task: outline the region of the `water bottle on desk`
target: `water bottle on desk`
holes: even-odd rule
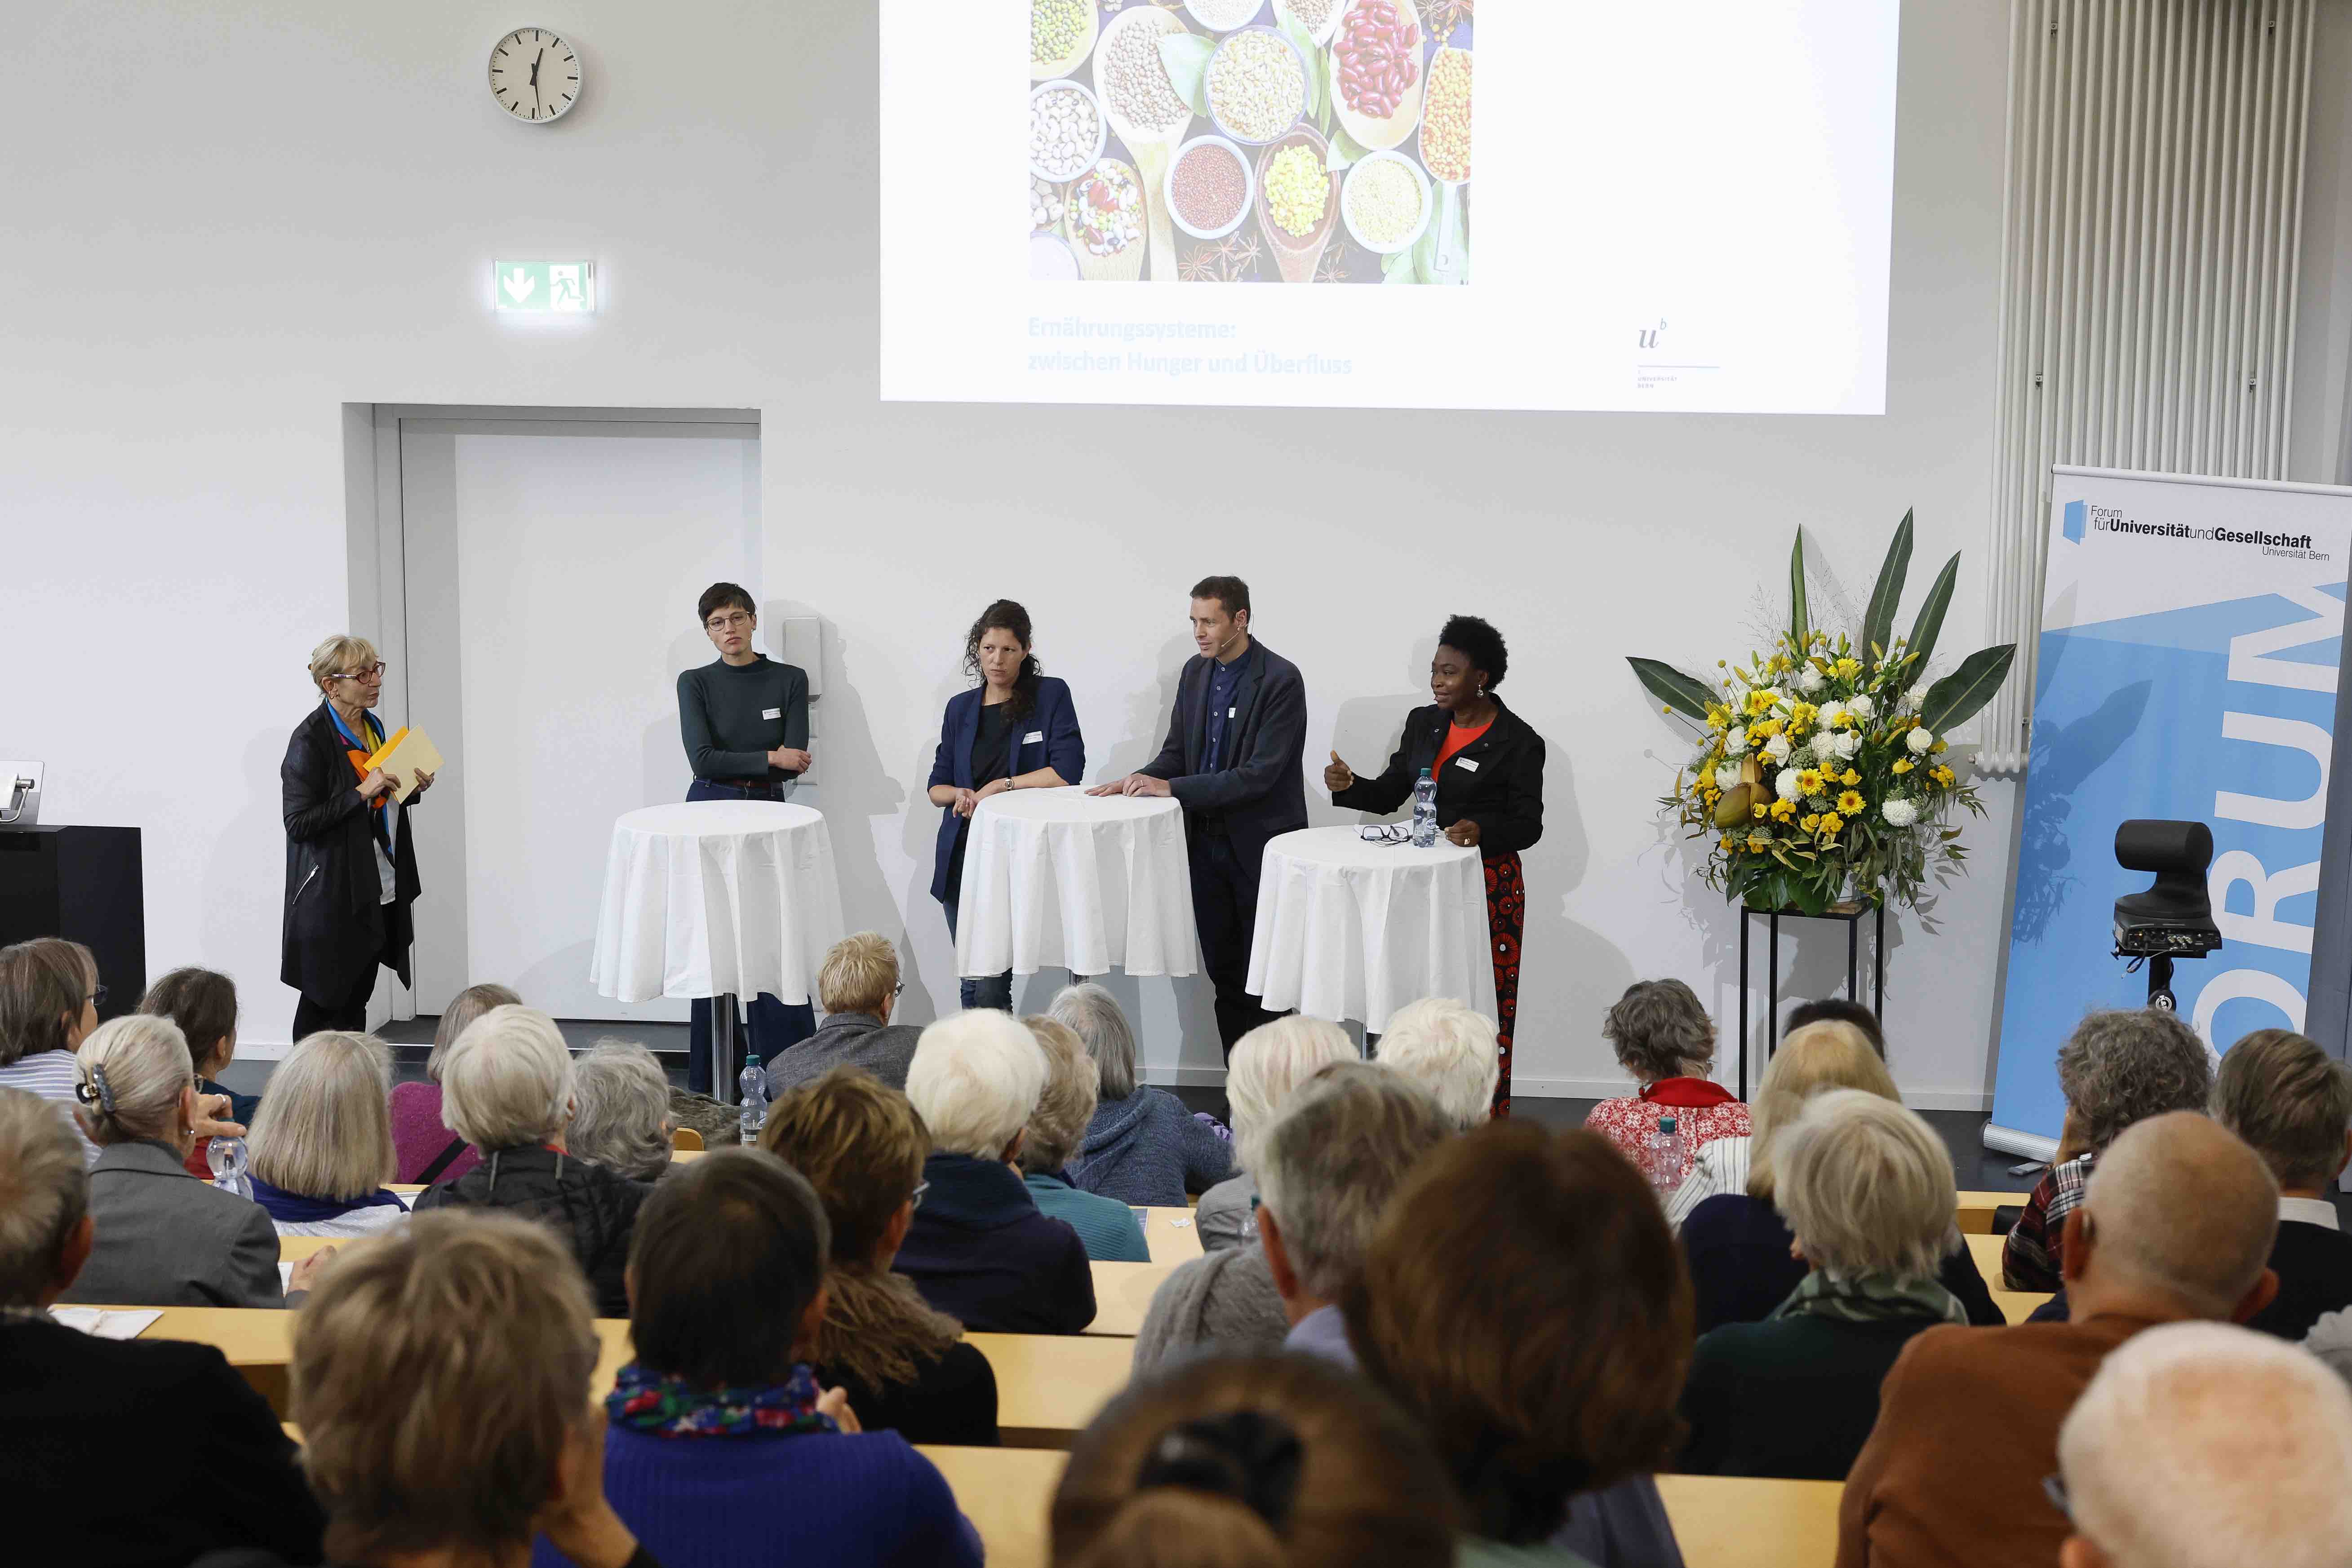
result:
[[[223,1190],[246,1198],[252,1198],[252,1186],[247,1174],[248,1157],[245,1141],[239,1137],[215,1135],[208,1140],[207,1161],[213,1175],[213,1185]]]
[[[739,1121],[741,1143],[749,1146],[757,1143],[763,1128],[768,1104],[768,1085],[761,1057],[756,1054],[749,1054],[739,1079],[740,1111]]]
[[[1661,1116],[1654,1130],[1645,1135],[1642,1164],[1644,1174],[1662,1197],[1674,1192],[1684,1179],[1683,1160],[1685,1146],[1675,1116]]]
[[[1430,768],[1423,768],[1414,788],[1411,841],[1414,847],[1433,848],[1437,839],[1436,787]]]

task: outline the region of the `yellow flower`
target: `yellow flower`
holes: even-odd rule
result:
[[[1759,821],[1763,820],[1767,815],[1768,808],[1760,803],[1751,807],[1752,819]]]
[[[1752,744],[1759,744],[1779,734],[1782,727],[1780,719],[1765,717],[1748,726],[1748,735]]]
[[[1817,769],[1808,768],[1799,770],[1798,786],[1801,793],[1808,797],[1820,793],[1823,786],[1822,777]]]
[[[1948,742],[1938,738],[1930,748],[1931,753],[1940,755],[1948,749]]]
[[[1821,816],[1818,825],[1819,832],[1825,837],[1833,837],[1842,831],[1844,821],[1838,813],[1832,811]]]
[[[1850,789],[1842,792],[1836,799],[1836,811],[1850,817],[1864,810],[1866,804],[1862,796],[1855,790]]]
[[[1770,711],[1774,700],[1769,690],[1759,688],[1749,690],[1744,705],[1747,714],[1752,717],[1761,716]]]
[[[1842,776],[1841,782],[1849,787],[1857,786],[1861,780],[1858,772],[1849,768]]]
[[[1955,771],[1948,766],[1940,765],[1930,770],[1929,777],[1940,785],[1948,788],[1955,782],[1956,777]]]
[[[1895,775],[1899,776],[1911,770],[1915,765],[1908,758],[1897,759],[1893,765],[1892,771]]]
[[[1708,709],[1706,722],[1711,729],[1719,732],[1727,730],[1729,725],[1729,715],[1727,709],[1719,706],[1711,705]]]
[[[1792,706],[1789,722],[1791,734],[1814,723],[1818,714],[1817,705],[1800,701]]]
[[[1795,803],[1786,800],[1775,800],[1769,811],[1774,820],[1785,822],[1790,820],[1795,812]]]
[[[1860,674],[1862,668],[1860,661],[1852,657],[1841,657],[1832,663],[1832,673],[1837,678],[1843,680],[1853,680]]]
[[[1801,831],[1809,834],[1815,832],[1820,825],[1822,819],[1819,814],[1809,813],[1799,820],[1797,824]]]

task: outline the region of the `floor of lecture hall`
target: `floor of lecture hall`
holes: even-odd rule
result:
[[[1958,1186],[1963,1191],[2029,1192],[2040,1172],[2011,1176],[2021,1157],[1987,1149],[1980,1139],[1989,1117],[1984,1112],[1929,1111],[1921,1113],[1947,1142],[1954,1157]],[[686,1081],[687,1027],[656,1023],[624,1025],[600,1020],[558,1020],[558,1026],[573,1050],[586,1050],[601,1038],[615,1035],[642,1041],[657,1053],[673,1084],[682,1088]],[[394,1048],[394,1082],[421,1081],[425,1055],[438,1019],[422,1017],[387,1026],[381,1033]],[[1513,1115],[1558,1128],[1580,1126],[1595,1101],[1580,1099],[1542,1099],[1521,1096],[1513,1099]],[[221,1078],[226,1086],[242,1092],[259,1092],[273,1062],[238,1060]],[[1222,1088],[1178,1085],[1171,1090],[1192,1108],[1223,1118],[1229,1114]],[[2338,1192],[2333,1197],[2348,1228],[2352,1228],[2352,1194]]]

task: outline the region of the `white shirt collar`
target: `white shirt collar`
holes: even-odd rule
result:
[[[2281,1197],[2278,1206],[2278,1218],[2283,1221],[2299,1221],[2321,1226],[2331,1230],[2340,1230],[2339,1218],[2334,1204],[2326,1199]]]

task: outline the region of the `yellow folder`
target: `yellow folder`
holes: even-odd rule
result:
[[[404,727],[394,733],[379,749],[365,760],[368,769],[381,768],[394,779],[394,799],[404,804],[417,789],[419,774],[438,774],[445,763],[442,755],[424,732]]]

